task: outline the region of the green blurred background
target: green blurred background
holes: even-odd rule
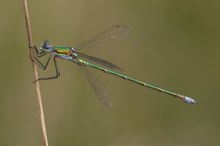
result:
[[[29,6],[34,44],[40,46],[43,40],[48,39],[54,44],[74,46],[88,39],[105,28],[114,24],[125,24],[130,27],[130,35],[123,41],[114,46],[95,50],[83,50],[84,53],[103,58],[112,62],[123,68],[123,72],[127,74],[147,82],[152,83],[173,91],[193,97],[200,102],[200,106],[188,105],[172,97],[144,88],[110,75],[95,70],[91,70],[105,86],[112,98],[113,108],[109,109],[98,102],[92,89],[85,76],[76,64],[63,60],[59,60],[61,75],[60,79],[40,82],[42,92],[49,144],[53,146],[88,146],[208,146],[220,145],[219,91],[220,75],[219,65],[220,61],[220,1],[214,0],[207,1],[195,0],[178,1],[174,0],[138,0],[134,1],[120,0],[45,0],[29,1]],[[39,116],[37,98],[32,82],[33,78],[26,35],[22,0],[18,1],[1,0],[0,11],[1,20],[0,27],[0,42],[1,46],[0,61],[1,74],[0,79],[0,146],[43,146]],[[54,69],[52,65],[46,72],[39,70],[41,76],[46,76],[54,73]]]

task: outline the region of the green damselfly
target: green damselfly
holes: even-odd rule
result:
[[[36,53],[34,60],[44,71],[47,67],[52,57],[55,66],[56,74],[55,76],[48,77],[44,78],[40,78],[37,80],[45,80],[58,78],[60,75],[56,60],[58,58],[65,59],[73,62],[80,66],[85,73],[97,95],[97,97],[101,103],[105,104],[106,106],[110,107],[112,106],[112,102],[103,85],[88,69],[87,67],[90,67],[122,78],[138,84],[142,86],[150,88],[161,92],[175,97],[180,99],[186,103],[195,104],[199,104],[195,100],[189,97],[169,91],[153,85],[144,82],[131,77],[120,73],[114,70],[120,70],[119,67],[105,60],[101,59],[79,52],[79,50],[86,48],[92,49],[104,47],[108,46],[123,39],[128,33],[128,28],[124,25],[113,25],[100,33],[93,37],[89,40],[74,48],[65,46],[57,46],[51,45],[48,40],[44,41],[39,51],[35,46],[34,49]],[[40,62],[39,58],[49,53],[48,59],[45,64]]]

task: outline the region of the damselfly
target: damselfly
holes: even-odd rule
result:
[[[93,37],[89,40],[74,48],[72,47],[51,45],[48,40],[44,41],[39,51],[36,47],[34,47],[36,54],[33,60],[44,70],[46,69],[52,57],[55,66],[56,74],[55,76],[48,77],[44,78],[40,78],[37,80],[45,80],[59,78],[60,74],[57,64],[56,59],[59,58],[68,60],[79,65],[86,75],[90,82],[97,95],[98,100],[102,103],[109,107],[112,107],[112,102],[103,85],[88,69],[87,66],[95,69],[100,70],[105,72],[135,83],[140,85],[146,87],[162,92],[180,99],[186,103],[195,104],[199,104],[195,100],[189,97],[169,91],[153,85],[144,82],[118,72],[115,70],[120,70],[119,67],[105,60],[101,59],[79,52],[79,50],[86,48],[91,49],[99,48],[108,46],[123,39],[128,33],[128,28],[124,25],[113,25],[100,33]],[[39,58],[49,53],[48,59],[45,64],[41,63],[38,58]]]

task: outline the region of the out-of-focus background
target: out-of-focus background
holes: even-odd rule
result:
[[[95,70],[91,70],[105,86],[111,96],[113,103],[113,108],[109,109],[99,103],[90,85],[82,71],[76,64],[60,59],[58,63],[61,74],[60,79],[40,82],[42,92],[49,144],[53,146],[67,145],[86,146],[179,146],[195,146],[220,145],[219,88],[220,82],[220,71],[219,67],[220,61],[220,2],[216,0],[207,1],[191,0],[180,1],[172,0],[138,0],[134,1],[120,0],[43,0],[37,1],[29,1],[29,6],[34,44],[39,47],[44,39],[49,39],[54,44],[61,45],[74,46],[88,39],[97,33],[114,24],[126,24],[130,29],[130,34],[125,40],[113,46],[94,50],[81,50],[85,53],[105,59],[122,67],[124,73],[139,79],[194,98],[199,101],[200,106],[188,105],[174,98],[134,84],[116,77]],[[38,146],[43,145],[40,124],[37,99],[32,81],[33,79],[26,34],[22,1],[7,1],[1,0],[0,11],[1,22],[0,27],[0,43],[1,47],[0,60],[0,146]],[[47,71],[39,71],[41,76],[47,76],[55,73],[52,64]]]

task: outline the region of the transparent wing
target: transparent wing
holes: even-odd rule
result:
[[[114,70],[123,70],[121,68],[114,64],[110,62],[96,57],[92,56],[82,53],[78,52],[77,54],[79,57],[86,58],[88,60],[103,66]]]
[[[100,81],[85,67],[81,66],[81,67],[89,80],[89,81],[93,88],[96,93],[98,100],[105,105],[110,108],[112,107],[112,104],[111,99],[107,93],[104,87]]]
[[[113,44],[121,40],[126,37],[129,31],[128,27],[124,25],[122,25],[116,24],[118,25],[114,25],[106,29],[89,40],[81,44],[74,49],[79,50],[85,48],[89,48],[91,49],[105,47]]]

